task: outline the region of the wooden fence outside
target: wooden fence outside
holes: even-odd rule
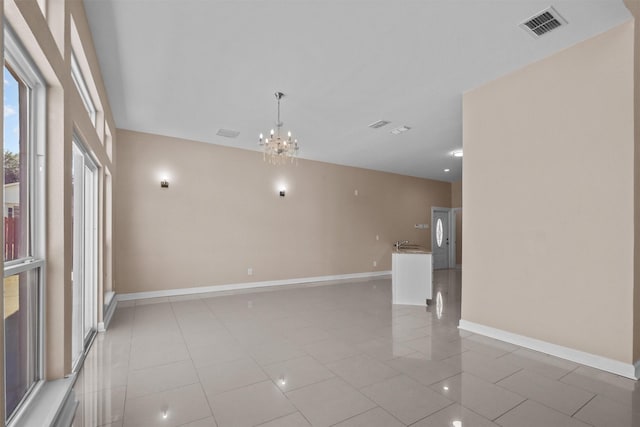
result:
[[[19,229],[18,222],[18,218],[12,217],[4,217],[4,258],[6,261],[11,260],[18,258],[19,252],[18,243],[19,245],[19,240],[17,235]]]

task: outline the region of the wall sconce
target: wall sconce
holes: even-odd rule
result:
[[[279,193],[280,197],[285,197],[285,190],[280,190]]]
[[[169,187],[169,183],[167,178],[163,178],[160,183],[161,188],[167,188]]]

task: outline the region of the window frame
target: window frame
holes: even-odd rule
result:
[[[9,64],[10,68],[27,88],[26,106],[25,110],[27,123],[27,157],[28,213],[29,235],[26,243],[29,247],[28,252],[24,257],[4,262],[3,278],[31,270],[37,274],[36,296],[37,300],[35,332],[36,351],[34,373],[35,380],[18,404],[12,414],[5,414],[6,424],[10,425],[21,417],[44,383],[45,365],[45,286],[46,280],[45,239],[46,235],[45,222],[45,149],[46,127],[46,88],[45,81],[10,25],[4,20],[4,64]],[[1,369],[7,369],[4,363]]]
[[[71,73],[72,79],[79,93],[86,110],[94,127],[96,126],[97,114],[97,110],[96,105],[91,96],[84,76],[78,62],[77,57],[72,49],[71,54]]]
[[[79,354],[72,353],[72,372],[79,372],[98,330],[98,306],[99,282],[98,278],[99,272],[98,268],[100,251],[98,247],[99,212],[98,199],[100,166],[78,133],[74,130],[72,141],[72,162],[75,161],[74,156],[77,148],[77,154],[82,156],[83,162],[82,170],[75,172],[82,174],[83,188],[83,196],[82,240],[81,249],[76,247],[76,232],[75,227],[73,234],[73,264],[72,299],[75,295],[73,287],[77,284],[76,280],[80,280],[83,286],[81,306],[82,312],[82,348]],[[92,186],[94,201],[91,205],[91,215],[92,227],[90,231],[92,242],[89,264],[85,257],[87,253],[85,244],[87,235],[85,211],[86,206],[84,180],[85,166],[94,174]],[[93,302],[92,318],[93,327],[91,332],[87,335],[84,328],[86,320],[85,313],[87,299],[84,293],[87,289],[86,279],[87,275],[85,268],[88,264],[92,272]],[[78,272],[75,268],[76,249],[80,250],[82,259],[81,263],[83,268],[82,273],[75,277]],[[76,325],[72,325],[72,341],[76,338],[74,329]],[[76,197],[77,188],[74,184],[72,197]],[[77,220],[74,212],[74,227]],[[74,308],[74,302],[71,303],[72,311]],[[77,202],[74,198],[74,208]]]

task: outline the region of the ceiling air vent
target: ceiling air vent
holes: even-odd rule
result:
[[[405,125],[406,126],[401,126],[393,129],[390,131],[392,134],[397,135],[401,134],[411,129],[411,128]]]
[[[382,120],[379,120],[367,126],[374,129],[377,129],[387,125],[391,122],[383,120]]]
[[[567,25],[567,21],[552,7],[546,9],[520,24],[521,29],[522,28],[534,37],[537,38],[563,25]]]
[[[216,135],[229,138],[236,138],[239,134],[241,132],[232,130],[224,129],[223,130],[222,128],[217,131]]]

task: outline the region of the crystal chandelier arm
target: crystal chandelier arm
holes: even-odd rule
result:
[[[282,137],[280,131],[283,124],[281,118],[280,101],[285,95],[281,92],[275,92],[274,94],[277,100],[277,120],[275,129],[271,129],[269,136],[265,137],[260,133],[259,143],[264,149],[264,157],[269,159],[269,163],[279,164],[285,161],[285,159],[289,159],[293,160],[299,149],[298,140],[292,138],[292,134],[288,130],[286,137]]]

